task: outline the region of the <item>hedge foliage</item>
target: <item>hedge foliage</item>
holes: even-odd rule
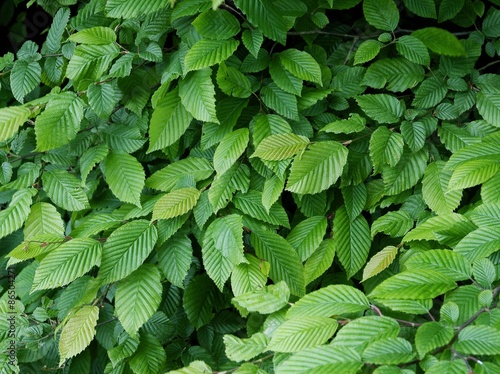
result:
[[[3,276],[0,303],[0,372],[43,373],[237,373],[241,374],[350,373],[500,373],[500,74],[500,1],[460,0],[32,0],[18,4],[18,9],[37,7],[52,16],[40,30],[44,43],[25,40],[15,52],[0,57],[0,230]]]

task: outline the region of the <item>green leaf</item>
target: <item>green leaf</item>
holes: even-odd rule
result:
[[[415,355],[413,351],[410,342],[400,337],[389,337],[373,342],[363,351],[362,356],[363,360],[369,363],[381,365],[387,364],[388,365],[395,365],[411,361]]]
[[[284,45],[286,41],[287,34],[289,27],[279,8],[272,2],[265,0],[236,0],[235,3],[238,8],[242,10],[247,17],[251,24],[255,26],[267,37]]]
[[[183,104],[179,95],[179,89],[175,88],[158,101],[157,105],[152,115],[150,123],[149,132],[150,137],[149,140],[150,144],[147,153],[167,147],[173,144],[182,136],[189,126],[191,121],[192,117]]]
[[[21,228],[25,220],[29,217],[30,209],[32,202],[32,198],[34,195],[33,190],[23,189],[16,192],[12,197],[12,199],[8,207],[0,211],[0,238],[2,238]]]
[[[69,8],[60,8],[54,16],[52,23],[47,35],[46,45],[48,53],[54,53],[58,52],[61,46],[61,40],[68,23],[70,16],[70,12]]]
[[[498,160],[500,157],[500,152],[496,146],[500,136],[499,132],[492,133],[493,134],[483,138],[480,143],[474,143],[463,148],[453,153],[447,163],[447,169],[454,170],[460,165],[466,162],[483,159],[488,160]]]
[[[500,36],[500,11],[492,7],[488,12],[482,23],[482,32],[485,36],[494,38]]]
[[[390,131],[386,126],[380,126],[372,133],[369,146],[370,156],[374,165],[375,172],[378,172],[387,164],[393,167],[398,163],[403,153],[404,143],[404,139],[400,133]]]
[[[238,189],[238,186],[244,185],[248,186],[249,182],[249,170],[245,165],[236,163],[227,171],[221,175],[218,175],[214,180],[208,193],[209,200],[215,213],[226,206],[232,199],[234,192]]]
[[[367,22],[378,29],[386,31],[394,31],[399,23],[399,12],[393,0],[363,0],[363,13],[365,17]]]
[[[406,299],[420,300],[422,299],[433,298],[446,292],[456,287],[456,285],[451,278],[445,276],[439,272],[434,270],[422,270],[410,270],[399,273],[385,280],[380,284],[370,293],[370,297],[376,298],[387,299],[396,298],[405,300]]]
[[[263,42],[263,36],[261,31],[257,28],[249,30],[244,30],[241,37],[243,44],[252,55],[257,59],[260,48]]]
[[[217,289],[206,273],[204,273],[193,278],[186,287],[183,299],[183,307],[189,321],[194,327],[198,329],[210,321],[213,317],[212,308]]]
[[[428,151],[424,148],[414,154],[407,148],[405,148],[400,160],[395,167],[383,166],[382,175],[386,189],[386,193],[389,195],[395,195],[404,191],[414,186],[422,178],[427,164],[428,157]]]
[[[366,220],[361,214],[351,221],[347,213],[345,206],[342,206],[336,211],[333,224],[334,226],[334,237],[336,252],[339,260],[346,272],[349,279],[360,270],[365,263],[370,249],[371,242],[370,229]]]
[[[500,233],[496,230],[492,230],[490,226],[481,227],[469,233],[458,243],[454,249],[455,252],[459,253],[472,263],[476,260],[481,258],[485,258],[499,250],[500,240]]]
[[[208,227],[205,232],[203,243],[202,254],[206,272],[222,292],[225,283],[230,276],[234,268],[239,264],[245,261],[243,252],[244,251],[242,234],[243,228],[242,216],[235,214],[225,216],[215,219]]]
[[[115,61],[115,62],[111,67],[109,71],[109,76],[112,77],[121,78],[129,76],[131,72],[133,59],[135,57],[133,53],[129,53],[123,55]]]
[[[322,86],[322,76],[320,66],[312,56],[306,52],[298,50],[294,48],[290,48],[280,53],[279,56],[281,63],[288,71],[298,78],[316,83]]]
[[[269,262],[271,266],[270,273],[270,277],[274,282],[285,281],[290,288],[291,293],[298,296],[302,296],[305,292],[305,287],[303,269],[300,259],[295,250],[284,238],[273,232],[261,230],[252,231],[251,238],[251,242],[258,257],[264,259]]]
[[[448,184],[448,191],[456,191],[482,184],[497,174],[500,169],[500,164],[498,160],[478,159],[468,161],[458,166],[453,172]]]
[[[161,197],[156,203],[154,207],[152,220],[165,219],[173,218],[185,214],[194,208],[199,198],[201,193],[198,189],[191,187],[186,187],[170,192]]]
[[[278,87],[275,83],[271,82],[267,85],[261,89],[261,98],[264,104],[270,108],[274,110],[279,114],[287,118],[294,120],[298,120],[299,118],[298,114],[297,99],[295,95],[289,93],[284,91]]]
[[[423,358],[428,353],[437,348],[445,346],[450,342],[454,335],[454,331],[452,327],[441,322],[428,322],[421,325],[417,330],[415,338],[416,349],[420,357]]]
[[[134,373],[155,374],[159,373],[165,369],[166,363],[166,353],[160,341],[152,335],[144,333],[141,333],[140,339],[140,343],[133,356],[128,361],[130,367]]]
[[[246,293],[263,289],[267,281],[267,273],[265,270],[263,265],[267,263],[258,259],[254,256],[249,254],[244,255],[246,261],[239,264],[233,269],[231,276],[231,288],[235,297],[239,296]]]
[[[115,96],[115,88],[110,84],[104,83],[102,84],[91,84],[87,90],[87,94],[90,106],[95,113],[100,117],[104,119],[108,118],[111,114],[116,105],[118,100]]]
[[[419,39],[413,36],[409,35],[405,35],[397,39],[396,44],[396,48],[399,53],[408,60],[415,63],[426,66],[430,66],[430,58],[428,50],[425,44]]]
[[[292,229],[286,239],[300,256],[302,262],[309,258],[313,252],[317,249],[323,240],[327,226],[327,221],[325,217],[320,216],[316,216],[305,219]]]
[[[276,284],[262,287],[256,290],[247,292],[237,296],[232,299],[232,303],[240,312],[244,316],[248,315],[249,312],[257,312],[261,314],[270,314],[282,309],[283,307],[287,305],[290,294],[290,291],[287,285],[284,281],[281,281]]]
[[[152,264],[144,264],[136,270],[118,283],[115,296],[115,312],[121,324],[130,336],[134,336],[142,325],[150,319],[159,307],[162,297],[162,286],[160,273],[157,267]]]
[[[49,203],[43,202],[32,204],[30,212],[25,222],[23,231],[25,240],[35,237],[39,235],[48,234],[58,235],[63,237],[65,232],[63,221],[60,214],[54,206]]]
[[[357,96],[356,101],[363,111],[371,118],[380,123],[386,123],[391,124],[399,122],[400,118],[403,114],[403,107],[399,100],[395,97],[387,94],[367,94],[365,95]]]
[[[415,107],[420,108],[430,108],[435,106],[441,102],[445,97],[448,91],[446,84],[441,80],[435,77],[431,77],[423,81],[416,91],[415,96],[412,103]]]
[[[409,270],[434,270],[455,281],[471,279],[472,271],[470,262],[458,252],[454,252],[449,250],[428,250],[414,255],[404,262],[404,266]]]
[[[333,340],[331,345],[341,348],[364,348],[367,344],[386,338],[393,338],[397,337],[400,331],[399,325],[395,319],[384,316],[373,316],[365,316],[354,319],[340,329]]]
[[[427,134],[426,128],[423,122],[416,121],[416,122],[403,121],[400,128],[401,132],[406,143],[413,152],[417,152],[424,147]]]
[[[476,104],[479,114],[487,121],[491,124],[497,127],[500,120],[500,94],[496,93],[490,93],[486,91],[484,92],[482,91],[477,93],[476,98]]]
[[[152,13],[165,7],[171,3],[170,0],[147,0],[139,2],[130,2],[126,0],[107,0],[106,2],[105,11],[107,16],[113,18],[133,18],[140,15]]]
[[[292,94],[300,96],[303,87],[303,83],[302,79],[298,78],[284,68],[278,58],[273,58],[269,65],[269,72],[274,83],[282,90]]]
[[[434,364],[425,373],[432,374],[469,374],[469,368],[463,360],[456,359],[452,361],[439,361]]]
[[[428,165],[425,171],[423,180],[422,181],[422,191],[423,197],[427,205],[434,211],[439,214],[449,213],[456,209],[461,201],[462,195],[461,191],[448,191],[448,187],[452,172],[445,168],[446,164],[442,161],[437,161]]]
[[[302,154],[294,159],[286,186],[286,190],[300,194],[312,194],[320,192],[328,188],[335,183],[340,176],[347,161],[348,150],[339,143],[330,141],[312,143]]]
[[[114,42],[109,44],[101,45],[79,45],[74,52],[68,64],[66,71],[66,77],[76,82],[82,81],[84,79],[94,81],[100,78],[107,70],[114,58],[118,56],[119,49]]]
[[[99,315],[99,309],[97,306],[85,305],[74,314],[63,327],[59,340],[59,352],[60,358],[59,365],[61,365],[68,359],[75,356],[81,352],[90,344],[94,337],[96,332],[95,329]]]
[[[412,228],[414,222],[411,216],[405,211],[402,210],[398,211],[391,211],[380,217],[375,220],[372,225],[371,232],[372,238],[378,233],[382,232],[393,237],[400,237],[406,234],[407,231]]]
[[[35,61],[30,62],[22,60],[18,60],[14,62],[10,75],[10,86],[12,91],[12,95],[21,103],[24,103],[25,96],[32,91],[40,84],[42,70],[40,64]]]
[[[262,198],[262,204],[269,214],[272,207],[278,200],[281,196],[286,182],[276,175],[272,175],[270,178],[266,179],[263,187]]]
[[[76,238],[62,244],[45,256],[37,268],[34,278],[31,292],[38,290],[60,287],[65,285],[82,276],[100,262],[102,249],[100,243],[93,239],[87,238]]]
[[[191,264],[192,254],[192,245],[189,237],[182,235],[174,235],[173,237],[166,241],[163,245],[158,248],[158,266],[169,282],[180,288],[184,288],[183,282],[186,277]]]
[[[307,260],[304,266],[304,273],[306,284],[307,285],[317,278],[330,268],[333,262],[335,251],[334,241],[331,239],[326,239],[321,242],[319,246],[312,254]]]
[[[250,338],[244,339],[239,338],[233,335],[224,335],[223,339],[225,347],[226,356],[231,360],[237,362],[248,361],[264,351],[269,342],[269,338],[264,333],[255,333]]]
[[[364,41],[359,45],[354,57],[354,65],[362,64],[371,60],[377,56],[380,51],[382,44],[378,41],[371,39]]]
[[[225,62],[221,62],[218,69],[216,79],[217,77],[217,83],[219,87],[222,91],[228,95],[240,98],[245,98],[249,97],[252,93],[252,89],[250,80],[243,74],[237,69],[231,66],[226,66]]]
[[[73,211],[78,211],[88,208],[89,204],[87,196],[81,186],[81,182],[73,175],[61,169],[55,169],[53,170],[44,172],[42,175],[43,186],[45,191],[51,200],[58,206],[66,210]]]
[[[53,97],[46,106],[44,111],[37,118],[35,124],[35,131],[38,151],[47,151],[67,144],[75,138],[80,128],[80,123],[83,118],[83,111],[84,105],[82,100],[73,92],[63,92]]]
[[[188,112],[196,119],[200,121],[212,122],[219,123],[216,115],[215,104],[215,89],[211,78],[212,70],[209,68],[204,68],[188,73],[185,78],[179,81],[179,94],[182,103]]]
[[[108,27],[97,26],[86,29],[83,29],[71,35],[67,40],[77,43],[93,45],[104,45],[116,42],[116,35],[114,31]]]
[[[337,330],[338,324],[336,320],[326,317],[310,316],[312,317],[301,316],[301,317],[288,320],[279,326],[274,332],[267,348],[269,350],[279,352],[297,352],[303,349],[320,345],[325,343]]]
[[[280,225],[289,228],[288,216],[282,206],[277,203],[273,204],[268,211],[265,208],[262,203],[262,195],[259,191],[251,190],[244,194],[238,193],[234,198],[234,203],[235,207],[244,213],[252,217],[271,224],[274,225]]]
[[[403,58],[384,58],[373,63],[368,67],[361,83],[370,87],[380,89],[385,87],[388,90],[394,92],[402,92],[415,86],[424,79],[424,70],[421,66]]]
[[[443,0],[439,7],[438,18],[438,22],[440,23],[453,18],[458,14],[463,7],[465,2],[464,0]]]
[[[240,25],[238,19],[231,13],[225,10],[218,9],[216,10],[208,10],[200,14],[192,23],[200,35],[205,38],[218,40],[227,39],[234,36],[240,32]]]
[[[187,366],[183,368],[176,370],[169,371],[167,374],[207,374],[211,372],[212,370],[206,363],[200,360],[197,360],[193,361]],[[218,0],[212,0],[215,1],[220,1]]]
[[[457,341],[453,344],[453,348],[462,353],[476,355],[496,355],[500,354],[500,331],[490,326],[486,326],[468,326],[462,329],[458,335]]]
[[[363,293],[354,287],[346,285],[331,285],[309,293],[294,304],[287,312],[287,318],[295,318],[309,316],[326,317],[361,312],[369,308],[369,301]]]
[[[403,238],[403,242],[407,242],[415,240],[434,240],[438,241],[440,232],[444,232],[447,230],[456,230],[461,233],[462,237],[474,230],[477,227],[473,224],[462,215],[453,213],[449,213],[438,216],[431,217],[412,230]]]
[[[143,167],[134,156],[124,153],[110,151],[104,160],[101,165],[106,181],[114,195],[124,202],[128,202],[140,207],[140,198],[145,182],[145,173]]]
[[[347,134],[359,132],[365,129],[366,122],[365,118],[356,113],[351,113],[347,119],[342,119],[331,122],[325,126],[319,131],[339,134]]]
[[[221,141],[215,151],[213,158],[214,167],[217,173],[218,174],[222,174],[231,168],[231,167],[245,151],[249,138],[249,132],[247,128],[243,128],[234,131],[226,135]]]
[[[80,171],[82,182],[82,186],[85,185],[86,179],[89,174],[94,167],[103,160],[104,160],[107,155],[109,151],[108,147],[103,144],[99,144],[98,146],[92,147],[88,149],[81,155],[80,160]]]
[[[184,62],[185,71],[188,72],[192,70],[199,70],[222,62],[228,59],[236,50],[239,45],[239,41],[231,38],[226,40],[218,40],[202,39],[195,43],[189,50],[185,57]]]
[[[128,223],[115,230],[107,239],[104,245],[99,275],[103,284],[115,282],[124,278],[136,270],[144,261],[148,257],[157,241],[158,234],[155,226],[151,226],[148,221],[142,220],[136,220]]]
[[[398,252],[398,248],[394,246],[387,246],[377,253],[367,262],[363,271],[363,275],[362,282],[378,274],[384,270],[387,269],[394,260]]]
[[[264,160],[275,161],[287,159],[293,156],[304,149],[309,143],[309,138],[291,133],[271,135],[264,138],[258,145],[255,151],[251,157],[258,157]]]
[[[455,35],[443,29],[434,27],[428,27],[419,29],[413,32],[411,35],[419,39],[432,51],[440,55],[449,56],[463,56],[466,54],[464,46],[460,42]]]
[[[421,17],[437,19],[436,6],[434,0],[404,0],[405,6],[411,11],[417,15]]]
[[[19,106],[14,107],[6,107],[0,109],[0,121],[1,125],[0,130],[0,142],[3,142],[9,139],[18,132],[19,127],[30,117],[31,111],[27,108]]]

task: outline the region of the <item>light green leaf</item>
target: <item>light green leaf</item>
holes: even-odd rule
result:
[[[258,230],[253,230],[251,236],[251,241],[256,253],[258,257],[264,259],[269,262],[271,266],[270,273],[270,277],[274,282],[285,281],[290,288],[291,293],[298,296],[302,296],[305,292],[305,287],[303,269],[302,264],[294,248],[282,237],[270,231]]]
[[[434,211],[439,214],[449,213],[456,209],[461,201],[462,195],[461,191],[447,191],[452,172],[444,168],[447,165],[442,161],[437,161],[428,165],[425,171],[423,180],[422,181],[422,191],[423,197],[427,205]]]
[[[292,374],[315,373],[336,373],[353,374],[357,373],[362,366],[362,362],[358,352],[350,348],[345,348],[335,347],[331,345],[324,345],[311,348],[308,348],[294,354],[279,365],[276,370],[276,374]]]
[[[89,204],[87,196],[81,186],[81,181],[79,180],[73,175],[61,169],[56,169],[44,172],[42,175],[42,179],[44,190],[52,201],[58,206],[66,210],[73,211],[78,211],[88,208]]]
[[[277,86],[274,82],[271,82],[265,86],[261,90],[261,98],[264,104],[270,108],[274,110],[279,114],[285,117],[294,120],[299,120],[298,112],[297,99],[295,95],[289,93],[284,91]]]
[[[170,0],[146,0],[139,2],[131,2],[127,0],[107,0],[106,2],[105,11],[107,16],[113,18],[133,18],[140,15],[152,13],[165,7],[172,3]]]
[[[399,273],[385,280],[381,283],[370,293],[370,297],[385,299],[392,299],[396,298],[405,300],[406,299],[418,300],[432,298],[442,294],[456,287],[456,285],[451,278],[444,276],[441,272],[433,270],[422,270],[410,270]]]
[[[482,326],[467,326],[460,331],[457,341],[453,344],[453,348],[462,353],[476,355],[496,355],[500,354],[500,331],[494,327],[481,325]]]
[[[333,228],[336,252],[340,262],[346,271],[348,279],[360,270],[365,263],[370,249],[371,242],[370,229],[366,220],[361,214],[351,221],[347,213],[345,206],[341,206],[336,212],[334,217]]]
[[[290,26],[287,26],[287,20],[282,16],[282,12],[275,3],[265,0],[236,0],[235,3],[238,8],[242,10],[252,25],[256,26],[265,36],[284,45],[286,41],[286,34]]]
[[[413,227],[413,220],[410,215],[405,211],[402,210],[398,211],[391,211],[380,217],[375,220],[372,225],[371,232],[372,238],[378,233],[382,232],[393,237],[400,237],[406,234],[407,231]]]
[[[267,348],[268,350],[280,352],[297,352],[303,349],[320,345],[326,342],[335,332],[338,326],[338,322],[334,319],[326,317],[310,316],[301,316],[301,317],[288,320],[279,326],[274,332]]]
[[[398,248],[394,246],[387,246],[374,255],[367,263],[363,271],[363,275],[362,282],[378,274],[387,268],[394,260],[398,252]]]
[[[46,45],[48,53],[54,53],[58,52],[61,46],[61,40],[68,23],[70,16],[70,8],[60,8],[54,16],[52,23],[47,35]]]
[[[97,306],[85,305],[74,314],[63,327],[59,340],[59,350],[60,360],[59,365],[61,365],[68,359],[75,356],[84,350],[91,342],[94,338],[96,331],[95,329],[99,315],[99,309]]]
[[[333,239],[326,239],[321,242],[319,246],[312,254],[307,260],[304,266],[304,272],[306,285],[307,285],[320,276],[331,267],[334,258],[335,252],[335,247]]]
[[[83,102],[75,93],[68,91],[56,95],[49,101],[44,110],[37,118],[35,124],[35,131],[38,151],[47,151],[67,144],[75,138],[80,128],[80,123],[83,118],[83,110],[84,106]]]
[[[166,363],[166,353],[160,341],[152,335],[145,333],[141,333],[140,338],[140,343],[133,356],[127,362],[134,373],[155,374],[159,373],[165,369]]]
[[[287,318],[293,318],[309,316],[328,317],[345,314],[361,312],[369,308],[369,301],[363,293],[354,287],[346,285],[331,285],[309,293],[294,304],[287,312]]]
[[[451,340],[453,338],[454,332],[453,328],[450,326],[440,322],[428,322],[423,324],[418,328],[415,336],[415,340],[416,348],[420,357],[422,358],[428,353],[432,351],[437,348],[447,345]]]
[[[106,181],[114,195],[124,202],[128,202],[140,207],[140,196],[145,183],[145,173],[143,167],[134,156],[124,153],[110,151],[104,160],[101,165]]]
[[[116,42],[116,35],[112,28],[100,26],[95,26],[87,29],[83,29],[71,35],[67,40],[77,43],[93,45],[104,45]]]
[[[247,76],[246,76],[233,66],[227,66],[224,62],[220,62],[216,77],[219,88],[225,93],[232,96],[240,98],[247,98],[252,94],[252,90],[251,83]]]
[[[162,286],[160,273],[157,267],[148,263],[143,265],[118,283],[115,296],[115,312],[121,324],[127,333],[131,336],[135,336],[139,328],[153,316],[160,304],[162,297]]]
[[[460,42],[455,35],[443,29],[434,27],[420,28],[411,34],[413,36],[419,39],[432,51],[438,54],[448,56],[463,56],[466,54],[464,46]]]
[[[366,122],[365,118],[356,113],[351,113],[347,119],[342,119],[331,122],[325,126],[319,131],[339,134],[347,134],[359,132],[365,129]]]
[[[293,161],[289,177],[286,186],[286,190],[300,194],[312,194],[320,192],[328,188],[337,181],[340,176],[347,161],[348,150],[339,143],[330,141],[313,143],[304,152],[301,156],[297,156]]]
[[[30,117],[31,111],[27,108],[19,106],[14,107],[6,107],[0,109],[0,142],[3,142],[7,140],[17,133],[20,126]]]
[[[18,60],[14,62],[10,75],[10,87],[12,91],[12,95],[21,103],[24,103],[25,96],[32,91],[40,84],[42,70],[40,64],[35,61],[30,62],[23,60]]]
[[[29,217],[30,209],[32,202],[32,198],[34,195],[34,190],[23,189],[14,193],[8,207],[0,211],[0,238],[2,238],[21,228],[25,220]]]
[[[170,192],[161,197],[156,203],[154,207],[152,220],[165,219],[173,218],[185,214],[194,208],[199,198],[201,193],[198,189],[191,187],[186,187]]]
[[[478,259],[487,257],[493,253],[497,252],[500,248],[500,232],[497,230],[493,230],[489,225],[487,226],[481,227],[469,233],[458,243],[454,249],[455,252],[459,253],[472,263],[473,262]]]
[[[227,206],[227,205],[232,199],[234,192],[241,186],[248,186],[250,181],[249,176],[250,172],[246,165],[236,163],[227,171],[221,175],[218,175],[214,180],[208,193],[209,200],[213,208],[214,213],[216,213],[221,209]]]
[[[79,45],[74,52],[68,64],[66,71],[66,77],[76,82],[82,81],[83,79],[87,79],[94,81],[100,78],[107,70],[114,58],[118,56],[119,52],[118,46],[114,43],[102,45]]]
[[[184,288],[183,282],[186,277],[191,264],[192,254],[192,246],[189,237],[182,235],[175,235],[158,248],[158,266],[169,282],[180,288]]]
[[[212,370],[204,361],[198,360],[196,360],[191,362],[188,366],[175,370],[170,371],[166,374],[207,374],[212,372]],[[211,0],[214,1],[220,1],[218,0]]]
[[[210,321],[214,315],[212,311],[212,308],[217,291],[217,288],[205,272],[203,274],[196,276],[190,281],[186,287],[183,298],[183,307],[189,321],[194,327],[198,329]]]
[[[148,257],[157,241],[158,234],[155,226],[151,226],[148,221],[142,220],[136,220],[128,223],[115,230],[107,239],[104,245],[99,275],[103,284],[110,283],[123,279],[137,269],[144,261]]]
[[[257,28],[249,30],[244,30],[241,37],[243,44],[252,55],[257,58],[260,48],[263,42],[263,37],[262,32]]]
[[[218,9],[216,10],[208,10],[200,14],[192,23],[200,35],[205,38],[218,40],[227,39],[236,35],[240,30],[240,25],[238,20],[234,15],[227,11],[222,9]]]
[[[90,148],[85,151],[80,158],[80,171],[82,182],[82,186],[85,186],[86,179],[90,172],[96,165],[98,163],[105,159],[109,151],[108,147],[102,143],[98,145]]]
[[[365,17],[367,22],[371,25],[381,30],[387,31],[391,31],[395,30],[399,22],[399,12],[393,0],[363,0],[363,13]]]
[[[221,141],[215,151],[213,158],[214,168],[219,175],[224,173],[231,168],[231,167],[245,151],[249,138],[249,132],[247,128],[243,128],[234,131],[226,135]]]
[[[407,121],[403,121],[400,128],[401,133],[406,143],[413,152],[417,152],[424,147],[426,138],[427,138],[427,133],[425,125],[423,122],[416,121],[414,122]]]
[[[226,40],[218,40],[202,39],[195,43],[189,50],[185,57],[184,62],[185,71],[188,72],[192,70],[199,70],[222,62],[229,58],[236,50],[239,45],[239,41],[231,38]]]
[[[271,61],[269,65],[269,72],[274,83],[282,90],[292,94],[300,96],[302,91],[303,85],[302,79],[298,78],[284,68],[279,59],[275,57]]]
[[[300,257],[302,262],[309,258],[313,252],[317,249],[323,240],[327,226],[327,221],[325,217],[320,216],[316,216],[305,219],[292,229],[286,239],[294,248]]]
[[[129,76],[131,72],[132,67],[132,63],[135,56],[133,53],[127,53],[118,58],[115,62],[111,67],[109,71],[109,76],[112,77],[121,78]]]
[[[409,35],[405,35],[397,39],[396,44],[396,48],[399,53],[408,60],[421,65],[428,66],[430,65],[430,58],[429,53],[425,44],[419,39],[413,36]]]
[[[93,239],[87,238],[76,238],[62,244],[45,256],[36,270],[32,286],[31,292],[38,290],[60,287],[65,285],[82,276],[94,266],[99,264],[101,257],[102,248],[99,242]]]
[[[280,225],[289,228],[290,226],[288,221],[288,217],[285,210],[280,204],[276,203],[272,205],[268,212],[262,204],[262,195],[259,191],[251,190],[245,194],[239,193],[234,196],[234,203],[235,207],[243,212],[243,213],[260,220],[275,225]]]
[[[289,48],[279,54],[279,57],[282,65],[291,73],[298,78],[316,83],[322,86],[322,76],[320,66],[312,56],[306,52],[300,51],[293,48]]]
[[[235,214],[225,216],[215,219],[206,229],[203,242],[202,254],[206,272],[222,292],[225,283],[230,276],[234,268],[239,264],[245,261],[243,250],[244,251],[242,233],[243,229],[242,216]]]
[[[469,368],[464,361],[459,359],[454,359],[456,360],[450,361],[446,360],[437,362],[430,367],[426,372],[426,374],[469,374]]]
[[[428,250],[414,255],[404,262],[404,266],[409,270],[434,270],[455,281],[471,279],[472,271],[470,262],[458,252],[454,252],[449,250]]]
[[[118,101],[118,99],[115,95],[115,88],[111,84],[103,83],[101,84],[90,84],[87,90],[87,94],[90,106],[95,113],[100,117],[104,119],[108,118],[110,116]]]
[[[456,235],[462,238],[477,227],[463,215],[453,213],[449,213],[438,216],[431,217],[412,230],[403,238],[403,242],[407,242],[415,240],[434,240],[439,241],[441,233],[445,234],[447,232],[451,233],[456,230]]]
[[[258,145],[255,151],[251,157],[258,157],[264,160],[275,161],[287,159],[294,156],[297,153],[304,149],[309,143],[309,138],[291,133],[281,134],[271,135],[263,139]]]
[[[386,189],[386,193],[389,195],[395,195],[404,191],[414,186],[422,177],[427,165],[428,155],[428,151],[424,148],[414,154],[407,148],[405,148],[400,160],[395,167],[383,166],[382,175]]]
[[[341,348],[363,348],[368,344],[384,338],[393,338],[397,337],[400,331],[400,327],[396,320],[392,318],[384,316],[373,316],[365,316],[351,320],[351,321],[340,329],[333,340],[332,345]]]
[[[497,174],[500,170],[500,165],[499,160],[475,159],[461,164],[454,170],[448,184],[448,191],[456,191],[475,186],[485,182]]]
[[[166,94],[163,98],[159,100],[151,118],[149,131],[150,139],[150,144],[147,153],[167,147],[173,144],[182,136],[189,126],[192,118],[191,114],[188,112],[182,103],[179,94],[178,87]]]
[[[365,95],[357,96],[356,100],[363,111],[371,118],[380,123],[386,123],[390,124],[399,122],[400,118],[403,114],[404,109],[400,101],[396,97],[386,94],[367,94]]]
[[[267,275],[264,265],[268,263],[258,259],[254,256],[249,254],[245,254],[245,262],[242,262],[233,269],[231,276],[231,288],[235,297],[239,296],[246,293],[263,289],[267,281]]]
[[[232,299],[232,303],[240,312],[244,316],[248,315],[249,312],[257,312],[261,314],[270,314],[282,309],[283,307],[287,305],[290,294],[290,291],[287,285],[283,280],[273,285],[265,286],[253,291],[250,291],[237,296]]]
[[[398,163],[403,153],[404,143],[404,139],[400,133],[390,131],[386,126],[380,126],[372,133],[369,146],[370,156],[374,165],[375,172],[381,171],[383,166],[387,164],[393,167]]]
[[[445,167],[450,170],[454,170],[460,165],[470,161],[483,159],[486,160],[496,160],[500,159],[500,151],[497,146],[500,139],[500,132],[494,132],[494,133],[483,138],[479,143],[475,142],[472,144],[462,148],[452,154]]]
[[[264,333],[255,333],[250,338],[242,339],[232,335],[224,335],[223,339],[225,347],[226,356],[231,360],[236,362],[247,361],[253,358],[264,351],[269,342],[269,338]]]
[[[49,203],[43,202],[39,202],[32,205],[30,212],[25,222],[23,231],[25,240],[35,237],[39,235],[48,234],[58,235],[63,237],[65,232],[64,227],[64,223],[60,214],[54,206]]]
[[[196,119],[200,121],[219,123],[216,115],[215,104],[215,89],[211,77],[213,71],[209,68],[204,68],[188,73],[185,78],[179,81],[179,94],[182,103],[188,112]]]
[[[362,84],[374,88],[382,89],[384,87],[388,90],[394,92],[402,92],[415,86],[424,79],[424,70],[421,66],[403,58],[385,58],[372,63],[367,69],[362,81]]]
[[[376,40],[370,39],[364,41],[359,45],[354,57],[354,65],[362,64],[371,60],[377,56],[380,51],[382,45],[383,44]]]
[[[271,207],[278,201],[281,196],[286,182],[279,177],[273,174],[270,178],[266,179],[263,187],[262,198],[262,204],[266,210],[269,215]]]
[[[412,350],[411,343],[404,339],[399,337],[391,337],[375,341],[369,345],[363,352],[362,357],[364,361],[374,364],[383,365],[385,364],[390,365],[395,365],[411,361],[414,358],[415,354]]]

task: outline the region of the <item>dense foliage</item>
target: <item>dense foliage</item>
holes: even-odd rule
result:
[[[49,14],[46,25],[38,25],[41,42],[20,41],[19,22],[10,41],[16,50],[0,58],[0,230],[3,276],[0,303],[1,372],[120,373],[332,373],[500,373],[500,309],[498,305],[500,262],[500,86],[500,1],[442,0],[32,0],[17,5]]]

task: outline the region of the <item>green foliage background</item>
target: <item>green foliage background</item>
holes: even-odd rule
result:
[[[19,49],[0,58],[0,240],[3,294],[0,299],[0,372],[121,373],[379,373],[500,373],[500,310],[498,306],[500,267],[500,102],[500,1],[460,0],[89,0],[19,0],[18,9],[42,9],[54,19],[40,26],[41,43],[8,38]]]

